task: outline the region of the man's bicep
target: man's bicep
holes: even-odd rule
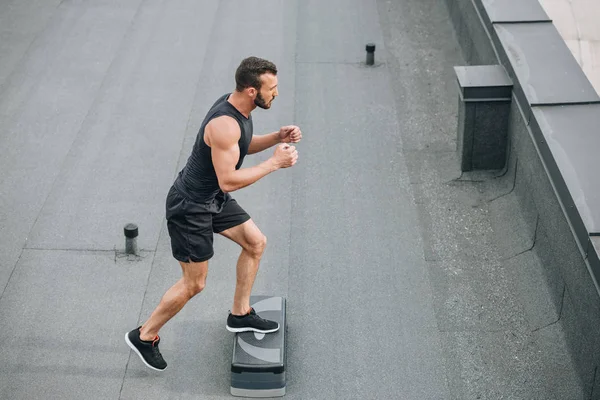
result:
[[[211,148],[211,152],[213,164],[218,177],[224,174],[234,171],[237,163],[239,159],[239,147],[237,142],[232,145],[227,144],[226,146],[213,145]]]
[[[215,120],[210,123],[209,132],[212,161],[219,183],[222,187],[227,185],[229,174],[235,171],[235,167],[239,159],[240,152],[238,143],[240,135],[239,125],[235,121],[232,123],[226,120],[217,121]]]

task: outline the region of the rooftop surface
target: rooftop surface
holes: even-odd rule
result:
[[[279,95],[270,111],[253,111],[255,133],[271,132],[286,124],[298,124],[303,132],[298,163],[233,194],[267,236],[268,243],[253,293],[285,296],[288,310],[288,399],[352,399],[581,398],[583,386],[570,360],[544,280],[542,266],[531,249],[534,233],[510,192],[511,180],[461,175],[455,150],[458,96],[453,67],[464,64],[443,2],[428,0],[380,1],[371,0],[289,1],[105,0],[97,2],[13,0],[0,3],[0,355],[0,399],[229,399],[229,372],[233,342],[224,325],[233,294],[238,246],[216,236],[214,259],[210,260],[207,287],[161,330],[161,350],[170,367],[160,374],[147,369],[125,344],[123,335],[146,319],[163,294],[180,277],[180,268],[171,255],[164,215],[165,196],[176,174],[185,164],[204,114],[217,97],[234,89],[233,74],[241,59],[252,54],[275,61],[279,70]],[[140,257],[124,256],[123,227],[131,221],[139,226]],[[365,66],[365,43],[376,42],[375,66]],[[272,155],[272,150],[246,158],[245,166],[255,165]],[[580,33],[577,45],[564,38],[587,61]],[[543,1],[551,18],[560,1]]]

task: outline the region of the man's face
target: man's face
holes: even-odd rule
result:
[[[263,109],[269,109],[274,99],[278,94],[277,86],[278,84],[277,76],[270,73],[266,73],[261,76],[261,80],[262,84],[261,89],[257,91],[257,95],[254,101],[255,105]]]

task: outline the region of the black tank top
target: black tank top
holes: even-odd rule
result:
[[[247,118],[234,107],[228,100],[230,93],[220,97],[212,106],[208,112],[200,128],[190,156],[185,166],[179,173],[174,183],[175,189],[183,196],[197,203],[206,205],[210,211],[220,212],[225,195],[220,189],[216,173],[212,162],[211,149],[204,141],[204,131],[207,124],[213,119],[220,116],[229,116],[234,118],[240,126],[241,134],[239,141],[240,155],[235,168],[239,169],[247,153],[253,133],[252,117]]]

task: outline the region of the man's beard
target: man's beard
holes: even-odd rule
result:
[[[271,102],[270,102],[267,104],[261,94],[258,91],[256,99],[254,100],[254,104],[259,107],[263,109],[269,109],[271,104]]]

